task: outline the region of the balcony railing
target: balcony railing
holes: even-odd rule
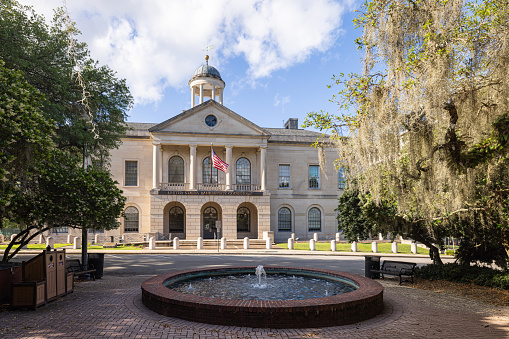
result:
[[[160,185],[160,189],[164,191],[181,191],[188,190],[189,188],[189,184],[187,183],[161,183]]]
[[[197,190],[200,191],[225,191],[225,187],[227,187],[223,184],[205,183],[198,183],[197,186]]]
[[[232,190],[237,191],[260,191],[261,187],[261,185],[257,184],[234,184],[230,186],[232,186]]]
[[[189,190],[189,183],[160,183],[160,189],[163,191],[184,191]],[[226,191],[226,184],[206,183],[197,183],[196,190],[201,191]],[[231,184],[231,190],[235,191],[248,192],[256,192],[261,190],[261,184]]]

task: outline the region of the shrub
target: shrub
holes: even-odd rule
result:
[[[430,264],[416,269],[415,276],[430,280],[445,280],[454,282],[469,283],[473,283],[477,285],[492,287],[509,290],[509,270],[502,271],[486,267],[460,265],[455,263],[450,263],[442,265]]]

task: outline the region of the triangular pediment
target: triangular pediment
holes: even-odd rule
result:
[[[254,136],[267,136],[271,135],[267,131],[213,100],[208,101],[196,106],[149,129],[150,133],[179,133],[202,134],[241,135]],[[206,122],[207,116],[213,116],[215,120],[210,118]]]

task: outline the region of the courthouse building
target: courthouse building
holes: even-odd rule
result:
[[[209,65],[208,61],[197,69],[189,82],[191,94],[191,108],[180,113],[168,112],[168,119],[159,123],[129,123],[130,130],[126,133],[119,148],[111,152],[111,170],[128,200],[119,230],[108,231],[106,235],[155,236],[160,240],[172,238],[195,240],[199,237],[210,240],[217,236],[229,239],[263,239],[263,231],[272,231],[276,241],[286,241],[293,232],[301,239],[311,239],[316,232],[321,239],[332,239],[337,231],[336,209],[343,186],[341,175],[333,165],[338,153],[333,149],[326,150],[326,168],[320,166],[318,152],[312,145],[321,134],[298,128],[298,120],[290,118],[282,128],[260,127],[261,121],[252,122],[241,116],[242,112],[232,112],[224,102],[225,84],[217,69]],[[229,166],[225,173],[211,165],[211,148]]]

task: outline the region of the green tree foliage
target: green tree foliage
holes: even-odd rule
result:
[[[32,172],[29,182],[33,185],[13,198],[11,207],[13,218],[21,227],[21,231],[9,245],[4,254],[3,261],[7,261],[17,254],[17,249],[10,253],[11,247],[17,244],[24,245],[39,234],[54,227],[68,226],[76,228],[101,229],[113,229],[119,226],[118,217],[122,215],[126,198],[122,196],[122,193],[108,171],[98,167],[86,169],[79,165],[79,160],[68,153],[55,150],[51,156],[45,160],[38,163]]]
[[[109,149],[117,146],[126,129],[125,115],[132,104],[132,98],[124,80],[117,79],[114,72],[106,66],[101,66],[90,58],[86,44],[77,42],[73,38],[78,32],[68,20],[63,10],[57,10],[52,25],[47,25],[42,17],[36,14],[32,8],[23,6],[13,0],[0,0],[0,228],[4,226],[4,220],[17,223],[22,230],[11,244],[25,244],[38,234],[54,227],[65,226],[94,229],[111,229],[119,226],[117,218],[121,215],[125,201],[105,167]],[[84,144],[98,167],[81,168],[81,158]],[[9,254],[10,246],[5,253],[3,260],[9,260],[16,252]],[[84,112],[91,117],[91,121],[83,121]]]
[[[363,73],[334,76],[335,84],[341,86],[340,93],[332,99],[337,101],[344,115],[332,115],[321,112],[310,114],[305,124],[325,129],[332,128],[337,148],[342,156],[340,160],[350,170],[351,176],[357,178],[356,187],[376,205],[381,206],[387,196],[394,200],[398,216],[414,228],[423,230],[422,236],[430,235],[438,241],[443,229],[448,228],[453,232],[464,233],[483,227],[482,234],[493,234],[496,229],[500,237],[494,240],[505,247],[506,257],[509,252],[508,183],[509,95],[509,3],[504,0],[465,1],[459,0],[431,1],[396,0],[373,0],[365,2],[355,23],[363,29],[363,36],[356,41],[360,49],[365,51]],[[348,128],[348,137],[342,137],[340,127]]]
[[[56,132],[54,139],[58,147],[66,147],[76,153],[81,152],[81,148],[86,140],[90,151],[98,160],[103,160],[107,157],[109,149],[117,147],[121,136],[125,134],[127,112],[132,105],[132,98],[124,80],[117,79],[114,72],[107,66],[101,66],[89,56],[87,45],[73,40],[69,41],[70,33],[76,36],[80,32],[73,26],[67,28],[65,13],[61,10],[57,10],[51,26],[46,25],[43,17],[36,14],[31,7],[22,6],[14,0],[0,0],[0,59],[5,60],[5,67],[22,71],[27,82],[44,94],[42,110],[46,118],[55,122]],[[79,119],[85,109],[83,101],[85,95],[92,113],[97,135],[95,139],[81,129],[83,122]],[[75,75],[76,68],[80,68],[85,90],[80,86]],[[70,43],[73,44],[72,55],[68,55]],[[77,64],[71,61],[74,56]]]
[[[20,71],[10,70],[4,67],[4,62],[0,59],[0,220],[7,216],[12,198],[19,193],[19,189],[26,181],[26,174],[35,163],[45,158],[52,146],[53,124],[44,117],[40,108],[43,96],[32,86],[27,84]]]

